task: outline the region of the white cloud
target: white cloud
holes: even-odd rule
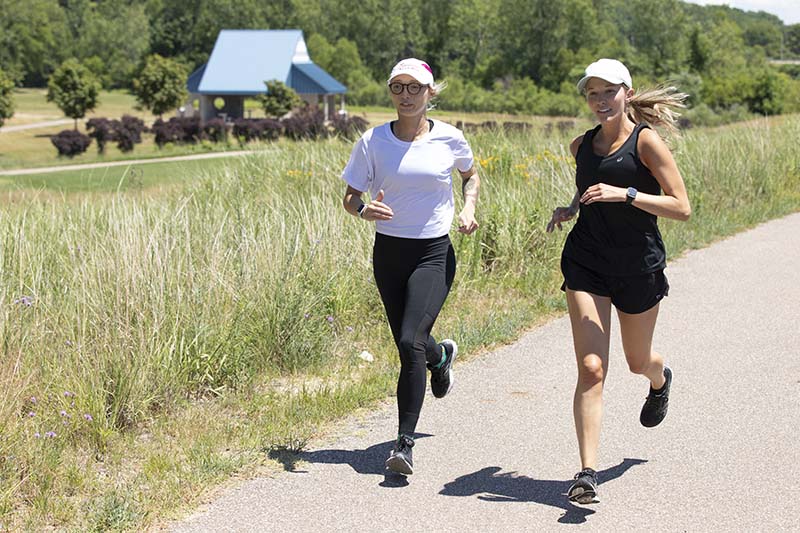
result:
[[[724,4],[736,8],[749,11],[764,11],[776,15],[783,20],[784,24],[796,24],[800,23],[800,1],[796,0],[688,0],[689,2],[702,5],[707,5],[712,4],[717,5]]]

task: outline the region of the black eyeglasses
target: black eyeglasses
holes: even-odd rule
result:
[[[415,95],[419,94],[423,87],[427,87],[427,85],[423,85],[418,83],[410,83],[406,84],[398,82],[389,83],[390,90],[393,94],[398,95],[402,94],[404,87],[409,95]]]

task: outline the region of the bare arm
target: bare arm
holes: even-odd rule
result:
[[[361,218],[372,221],[379,220],[389,220],[393,217],[393,212],[390,207],[382,202],[385,193],[381,189],[375,199],[367,203],[361,214]],[[358,209],[363,202],[361,197],[364,193],[348,185],[343,200],[343,206],[346,211],[352,215],[359,216]]]
[[[474,166],[468,170],[463,172],[459,171],[462,178],[462,190],[464,201],[464,206],[458,216],[458,231],[468,235],[473,233],[479,226],[475,218],[475,212],[479,195],[480,179]]]
[[[557,226],[559,230],[562,230],[562,223],[571,220],[577,213],[579,209],[579,204],[580,196],[577,189],[568,207],[557,207],[553,212],[551,219],[546,228],[548,233],[553,231]],[[570,144],[570,150],[573,156],[576,157],[578,149],[583,140],[584,135],[582,134],[574,139]]]
[[[648,128],[641,131],[637,147],[642,161],[658,182],[665,195],[655,195],[638,192],[632,205],[654,215],[684,221],[690,217],[691,209],[684,183],[673,157],[667,146],[657,133]],[[627,189],[600,183],[588,188],[579,200],[586,205],[596,202],[625,202],[627,195]]]
[[[638,147],[641,160],[654,176],[664,192],[664,196],[638,193],[633,205],[649,213],[659,216],[684,221],[689,219],[691,212],[690,204],[684,182],[673,157],[669,149],[657,133],[649,129],[644,129],[640,134]]]

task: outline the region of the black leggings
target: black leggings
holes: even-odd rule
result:
[[[453,281],[456,268],[455,254],[448,235],[431,239],[413,239],[393,237],[377,233],[373,251],[373,265],[375,279],[401,360],[401,367],[397,388],[397,396],[399,416],[399,433],[411,435],[415,430],[424,398],[426,386],[426,363],[438,364],[442,354],[440,347],[430,333],[434,323],[444,303]]]

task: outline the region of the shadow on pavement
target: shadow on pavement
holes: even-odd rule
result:
[[[496,466],[485,468],[473,473],[460,477],[445,485],[439,494],[451,496],[477,496],[482,500],[496,502],[534,502],[562,509],[566,512],[559,518],[558,522],[575,524],[585,522],[587,516],[595,513],[593,509],[572,504],[565,495],[572,481],[556,480],[540,480],[518,475],[514,472],[499,473],[502,469]],[[646,460],[626,458],[619,465],[598,472],[599,484],[602,485],[621,476],[630,468],[635,465],[646,463]]]
[[[365,449],[351,450],[332,449],[303,452],[294,455],[294,460],[290,462],[292,468],[287,468],[287,461],[282,461],[286,470],[294,472],[300,472],[294,469],[294,465],[299,461],[305,461],[311,463],[334,464],[346,464],[359,474],[384,476],[379,486],[392,488],[408,486],[408,482],[406,476],[390,473],[385,467],[385,462],[394,444],[393,440],[373,445]],[[416,433],[415,440],[432,436],[428,434]]]

